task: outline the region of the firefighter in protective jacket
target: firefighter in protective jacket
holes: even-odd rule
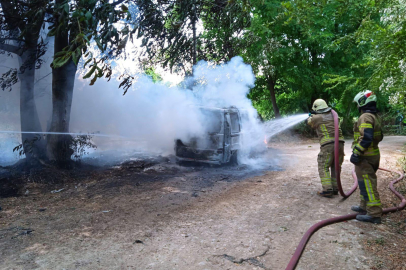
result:
[[[320,152],[318,155],[318,170],[323,190],[317,194],[323,197],[331,198],[338,193],[337,183],[336,179],[334,159],[334,142],[335,134],[334,121],[331,109],[323,99],[318,99],[313,102],[312,113],[306,121],[312,128],[316,130],[320,143]],[[344,140],[341,129],[339,129],[339,158],[340,170],[344,157]]]
[[[378,145],[383,138],[381,120],[377,113],[376,103],[377,99],[375,94],[369,90],[365,90],[356,95],[354,100],[361,114],[354,126],[354,141],[352,146],[353,152],[350,161],[354,164],[360,190],[360,197],[361,201],[359,206],[352,206],[352,210],[361,213],[355,218],[360,221],[369,222],[378,224],[381,223],[382,208],[377,186],[377,180],[376,171],[378,170],[380,161],[380,153]]]

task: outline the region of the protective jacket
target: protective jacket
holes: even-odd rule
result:
[[[377,178],[376,171],[378,170],[380,161],[380,154],[378,146],[379,142],[383,139],[381,120],[376,113],[376,109],[363,111],[357,122],[354,126],[354,132],[353,153],[361,157],[360,162],[355,164],[355,172],[357,176],[360,193],[360,208],[366,210],[368,215],[372,217],[380,217],[382,214],[382,208],[379,193],[377,187]]]
[[[378,145],[380,141],[382,141],[383,137],[381,121],[380,117],[374,113],[367,112],[363,112],[356,123],[354,125],[354,141],[352,146],[354,153],[363,156],[374,156],[379,154],[379,149]]]
[[[324,192],[334,192],[338,190],[335,172],[334,152],[335,130],[334,123],[334,119],[330,108],[327,112],[312,114],[307,120],[307,124],[316,130],[320,143],[320,152],[318,155],[318,170],[322,186]],[[343,162],[344,156],[344,140],[341,129],[339,127],[339,163],[340,169]]]
[[[334,142],[335,132],[333,115],[329,110],[328,112],[322,113],[312,114],[307,120],[307,124],[309,125],[314,129],[316,129],[316,132],[318,136],[319,140],[321,146]],[[341,128],[339,128],[339,138],[340,142],[344,142],[344,137],[343,137]]]

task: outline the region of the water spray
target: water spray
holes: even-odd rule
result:
[[[267,136],[269,138],[278,134],[292,127],[306,119],[308,116],[308,114],[298,114],[296,115],[295,115],[278,119],[275,119],[264,123],[264,129]]]

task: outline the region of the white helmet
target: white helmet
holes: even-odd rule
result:
[[[364,91],[359,92],[355,97],[353,101],[356,103],[358,108],[360,108],[366,105],[371,102],[375,102],[377,101],[377,97],[376,96],[372,91],[368,90],[364,90]]]

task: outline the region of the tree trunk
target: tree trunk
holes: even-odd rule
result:
[[[193,65],[196,65],[197,61],[197,45],[196,28],[196,19],[197,21],[196,14],[196,4],[194,0],[193,5],[193,11],[194,11],[192,20],[193,42],[193,50],[192,55]],[[193,73],[193,70],[192,71]]]
[[[64,66],[57,68],[53,67],[52,72],[52,118],[49,131],[52,132],[69,133],[69,129],[70,117],[74,84],[77,67],[71,58]],[[61,167],[69,167],[71,163],[71,156],[74,151],[70,148],[72,139],[71,135],[50,135],[47,136],[47,154],[49,159]],[[55,35],[54,46],[54,55],[62,51],[65,47],[69,45],[69,34],[74,35],[74,33],[69,33],[66,29],[68,28],[61,27]],[[65,0],[56,0],[54,9],[57,10],[65,3]],[[61,23],[65,23],[57,12],[54,16],[55,21]]]
[[[32,60],[28,59],[35,53],[35,49],[29,49],[19,59],[19,66],[26,65],[24,72],[19,72],[18,75],[20,82],[20,113],[21,131],[36,132],[42,132],[41,126],[36,106],[34,95],[35,73],[35,68],[34,63],[31,64]],[[31,134],[21,134],[24,149],[27,160],[34,158],[45,158],[45,142],[41,135]],[[40,140],[36,140],[37,137]]]
[[[196,65],[197,61],[197,52],[196,54],[197,49],[196,30],[196,21],[194,18],[193,23],[193,65]]]
[[[271,76],[270,78],[269,76],[267,81],[268,85],[268,89],[270,93],[270,96],[274,112],[276,118],[280,118],[280,114],[278,106],[276,100],[275,91],[275,87],[276,81],[272,80]]]
[[[74,84],[77,67],[71,59],[66,65],[60,68],[53,69],[52,74],[53,78],[52,83],[52,118],[49,132],[57,132],[68,133],[69,129],[70,117],[73,93]],[[63,166],[69,165],[73,152],[70,147],[72,138],[70,135],[48,135],[47,140],[47,151],[48,157],[51,161],[55,161],[58,165]]]
[[[36,16],[31,16],[27,18],[21,17],[21,14],[16,7],[15,1],[8,1],[0,0],[0,4],[4,14],[2,22],[2,27],[7,26],[4,30],[8,30],[13,44],[1,44],[9,49],[14,48],[9,52],[18,55],[18,59],[20,68],[18,75],[20,83],[20,115],[21,131],[26,132],[40,132],[42,131],[34,97],[35,71],[35,67],[38,53],[37,50],[39,35],[42,26],[45,13],[41,15],[37,11]],[[27,159],[30,163],[35,159],[40,159],[45,158],[45,143],[41,135],[31,134],[21,134],[24,151]],[[19,39],[23,38],[24,42],[21,43],[13,41],[13,37]],[[30,5],[37,1],[25,1],[24,3]]]

